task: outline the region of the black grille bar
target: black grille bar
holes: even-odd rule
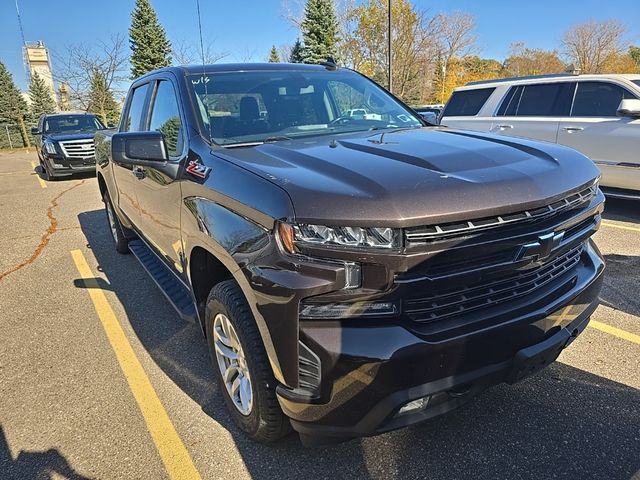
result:
[[[471,311],[486,308],[503,302],[510,301],[520,298],[545,285],[567,272],[577,265],[584,248],[583,243],[564,254],[539,267],[523,271],[513,271],[511,275],[489,282],[485,282],[448,291],[433,292],[431,296],[421,298],[405,300],[403,307],[404,312],[414,321],[422,323],[428,323],[467,313]]]

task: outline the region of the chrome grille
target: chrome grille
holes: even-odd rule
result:
[[[95,147],[93,139],[81,139],[77,140],[68,140],[59,142],[64,155],[69,158],[83,159],[94,158],[95,154]]]
[[[476,310],[491,307],[497,304],[518,299],[551,282],[576,266],[584,249],[583,243],[550,261],[546,265],[523,271],[514,271],[511,275],[495,280],[446,291],[441,291],[422,298],[416,298],[405,300],[403,306],[404,312],[415,322],[428,323],[467,313]]]
[[[409,228],[405,230],[406,245],[411,246],[435,242],[456,237],[465,237],[486,230],[520,222],[527,222],[550,217],[585,204],[591,200],[597,193],[598,185],[594,184],[582,190],[553,203],[537,209],[522,211],[516,213],[467,221],[446,223],[442,224]]]

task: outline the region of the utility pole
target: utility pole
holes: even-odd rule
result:
[[[389,92],[392,92],[392,0],[388,0],[388,60],[388,88]]]

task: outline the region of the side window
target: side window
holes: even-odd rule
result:
[[[480,110],[490,96],[494,92],[495,88],[486,88],[482,89],[466,90],[454,92],[451,98],[446,106],[442,115],[443,117],[450,116],[472,116],[477,115]]]
[[[144,108],[144,104],[149,84],[145,84],[138,87],[133,90],[130,104],[125,122],[123,131],[139,131]]]
[[[513,86],[509,91],[505,97],[498,111],[497,112],[497,116],[515,116],[520,100],[522,94],[523,86],[521,85],[519,86]]]
[[[570,111],[572,93],[575,83],[571,82],[554,83],[533,85],[525,85],[517,109],[516,116],[568,116]]]
[[[579,82],[572,110],[571,116],[576,117],[615,117],[618,108],[622,99],[631,99],[636,97],[625,89],[615,84],[604,82]]]
[[[176,94],[171,81],[161,80],[157,85],[151,113],[149,130],[156,130],[163,134],[168,155],[174,157],[182,154],[183,144],[181,124]]]

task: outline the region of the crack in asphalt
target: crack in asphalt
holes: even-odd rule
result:
[[[65,194],[75,188],[84,184],[85,180],[82,181],[71,186],[62,191],[51,200],[47,210],[47,216],[51,223],[42,235],[40,242],[30,257],[24,261],[4,272],[0,273],[0,281],[10,274],[15,272],[28,265],[32,264],[37,259],[49,242],[50,237],[58,230],[58,221],[53,213],[53,209],[58,206],[58,200]]]

